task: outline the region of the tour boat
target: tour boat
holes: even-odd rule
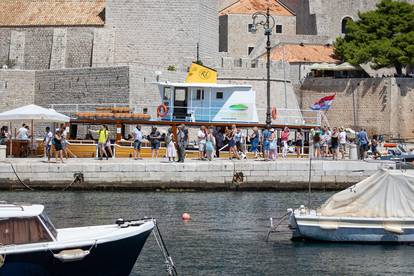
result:
[[[410,243],[414,242],[414,173],[409,171],[391,170],[380,170],[372,176],[349,188],[334,195],[329,199],[317,210],[310,210],[303,205],[297,210],[289,209],[289,226],[293,231],[293,239],[305,239],[336,242]]]
[[[119,219],[112,225],[92,226],[72,228],[56,229],[44,212],[44,205],[14,204],[0,203],[0,276],[33,275],[123,275],[129,275],[146,241],[156,224],[155,219],[146,219],[130,221]]]

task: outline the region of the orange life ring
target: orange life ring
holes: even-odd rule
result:
[[[168,107],[164,104],[162,104],[158,106],[157,109],[157,116],[161,118],[165,117],[166,116],[168,112]]]
[[[277,111],[276,107],[273,107],[271,113],[272,119],[275,120],[277,119]]]

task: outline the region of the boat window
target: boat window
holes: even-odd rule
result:
[[[217,92],[216,95],[216,99],[223,99],[223,92]]]
[[[44,224],[48,229],[52,235],[56,238],[57,238],[57,231],[50,219],[44,212],[39,216],[42,221]]]
[[[18,244],[35,243],[45,242],[52,241],[52,239],[36,216],[31,218],[12,218],[0,220],[0,243],[4,245]]]
[[[175,101],[185,101],[186,99],[186,88],[175,88]]]
[[[204,100],[204,90],[202,89],[197,89],[196,94],[196,100]]]
[[[170,100],[171,94],[171,88],[169,87],[164,87],[163,94],[163,101]]]

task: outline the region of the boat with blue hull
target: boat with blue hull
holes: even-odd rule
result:
[[[313,240],[335,242],[389,243],[414,243],[414,173],[409,171],[387,170],[381,170],[372,176],[349,188],[334,195],[317,210],[310,210],[303,205],[296,210],[288,209],[288,225],[293,232],[292,239],[297,240]]]
[[[56,229],[43,211],[44,207],[40,205],[0,204],[0,276],[32,275],[41,276],[46,275],[50,276],[81,275],[109,275],[118,276],[129,275],[146,241],[156,225],[155,219],[148,219],[125,221],[121,219],[112,225],[93,226],[61,229]]]

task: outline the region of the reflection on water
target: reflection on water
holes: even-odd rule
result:
[[[87,192],[1,192],[0,200],[43,203],[57,228],[112,223],[119,217],[127,219],[152,216],[158,219],[165,241],[181,275],[293,275],[308,274],[339,275],[395,274],[414,274],[414,248],[407,246],[355,245],[319,243],[294,243],[289,240],[290,235],[272,236],[270,242],[264,242],[269,224],[268,218],[283,215],[288,207],[296,207],[307,202],[308,198],[306,193],[284,192],[203,193],[193,193]],[[166,275],[161,255],[152,236],[151,236],[144,248],[131,275]],[[329,197],[331,193],[313,193],[312,198],[314,206],[318,206]],[[193,219],[186,224],[180,220],[182,212],[189,212]]]

